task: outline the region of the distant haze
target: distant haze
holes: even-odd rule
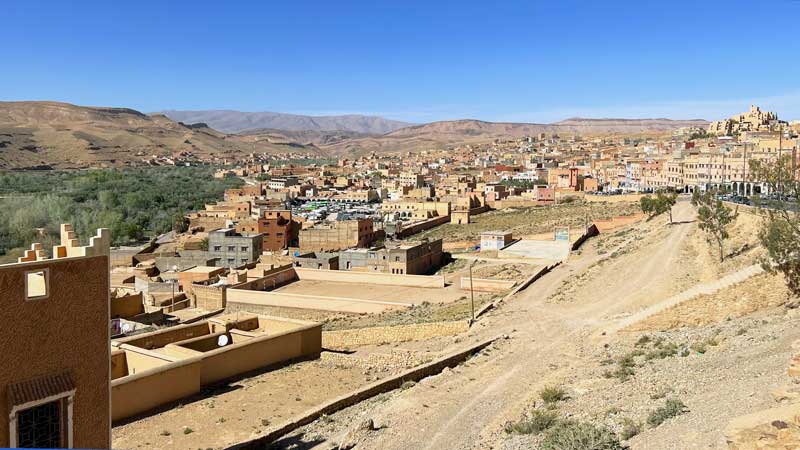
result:
[[[270,112],[244,112],[229,110],[204,110],[196,111],[174,110],[168,110],[160,112],[171,119],[189,124],[202,122],[208,124],[211,128],[228,133],[237,133],[248,130],[265,129],[297,131],[345,131],[369,134],[385,134],[414,124],[391,120],[376,116],[354,115],[320,116],[309,116]]]

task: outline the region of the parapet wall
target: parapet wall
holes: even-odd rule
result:
[[[143,299],[142,292],[111,298],[111,318],[129,318],[135,316],[144,312]]]
[[[450,222],[450,215],[436,217],[426,220],[411,224],[412,225],[404,226],[396,235],[399,237],[407,237],[421,232],[428,229]]]
[[[470,283],[470,277],[461,277],[460,282],[460,288],[463,290],[469,290],[471,289],[478,292],[502,292],[514,287],[517,281],[508,280],[472,278],[472,283]]]
[[[347,349],[360,346],[423,340],[443,336],[453,336],[469,330],[469,321],[438,322],[380,327],[375,327],[347,330],[330,331],[322,333],[322,346],[327,349]]]
[[[597,228],[597,230],[601,233],[607,232],[645,219],[646,217],[642,212],[628,216],[616,216],[610,219],[598,219],[593,221],[593,223]]]
[[[191,358],[141,372],[121,378],[113,380],[111,384],[112,406],[112,421],[117,421],[140,414],[153,409],[161,405],[173,402],[200,392],[201,368],[201,358]]]
[[[444,278],[437,276],[415,275],[397,275],[381,273],[358,272],[331,270],[294,268],[295,271],[300,280],[328,281],[333,282],[356,283],[367,285],[363,287],[367,289],[369,284],[403,286],[427,288],[445,288]]]

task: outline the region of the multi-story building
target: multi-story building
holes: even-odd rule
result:
[[[4,368],[0,372],[0,410],[3,418],[0,422],[0,447],[70,448],[110,448],[111,411],[110,406],[110,319],[109,230],[102,228],[86,247],[80,247],[70,225],[61,225],[61,245],[54,247],[53,259],[48,259],[40,244],[34,244],[17,263],[0,265],[0,346]]]
[[[337,251],[343,249],[354,247],[359,247],[363,248],[368,247],[374,242],[376,236],[372,219],[356,219],[358,220],[338,221],[331,225],[323,226],[316,226],[312,228],[304,229],[299,232],[299,245],[302,250],[307,251]]]
[[[417,173],[409,172],[403,172],[399,177],[399,182],[401,186],[409,186],[413,188],[419,188],[424,186],[424,179],[423,175]]]
[[[339,252],[339,270],[350,270],[407,275],[423,275],[439,268],[442,262],[442,238],[431,242],[409,243],[388,247],[381,247],[365,249],[350,249]]]
[[[287,210],[265,210],[263,217],[256,219],[248,219],[239,221],[235,228],[237,233],[246,234],[262,234],[262,244],[261,251],[278,251],[298,244],[299,224],[293,220],[291,211]]]
[[[262,251],[263,237],[261,234],[252,234],[246,235],[237,233],[235,229],[228,228],[213,231],[208,234],[208,250],[210,258],[218,258],[218,264],[222,267],[236,267],[253,262],[257,262]]]

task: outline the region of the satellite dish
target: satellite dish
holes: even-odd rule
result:
[[[229,339],[227,335],[222,335],[218,337],[218,341],[217,342],[219,347],[223,347],[227,345],[229,343]]]

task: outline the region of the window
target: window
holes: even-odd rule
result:
[[[249,251],[249,247],[245,246],[242,246],[241,249],[242,252],[247,252]]]
[[[42,270],[27,272],[26,275],[25,285],[26,291],[26,299],[31,300],[46,298],[48,295],[49,286],[48,281],[48,277],[49,273],[47,268]]]
[[[234,252],[235,250],[235,246],[231,245],[230,244],[227,248],[229,252]]]
[[[17,427],[18,439],[17,446],[21,448],[52,448],[63,447],[62,416],[62,401],[56,400],[36,406],[20,411],[17,415]]]
[[[215,245],[214,247],[213,245],[213,250],[218,252],[221,251],[221,246],[219,245]]]
[[[233,264],[235,263],[235,259],[233,258],[228,258],[227,261],[229,264]]]
[[[248,263],[248,259],[246,258],[242,258],[241,261],[242,264],[244,264]]]

